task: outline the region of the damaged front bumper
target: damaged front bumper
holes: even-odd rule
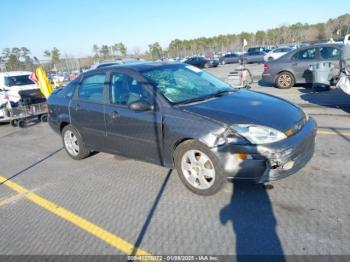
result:
[[[232,145],[234,144],[223,145],[212,149],[214,153],[218,156],[224,168],[227,177],[238,179],[253,180],[258,183],[263,183],[284,178],[295,173],[305,166],[312,157],[315,149],[315,138],[317,129],[317,125],[314,119],[310,117],[301,130],[292,136],[279,142],[263,145]],[[244,154],[250,157],[244,160],[237,157],[237,154]]]

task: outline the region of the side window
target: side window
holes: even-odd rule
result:
[[[64,93],[63,91],[65,98],[72,98],[74,94],[75,89],[77,85],[78,81],[74,81],[70,82],[64,89]]]
[[[295,54],[292,58],[294,60],[306,60],[315,59],[316,55],[316,49],[314,48],[308,48],[310,49],[306,49],[299,52]]]
[[[112,73],[111,77],[110,94],[110,103],[118,105],[128,105],[133,102],[141,100],[148,100],[148,97],[141,84],[136,80],[130,76],[125,74],[119,73]]]
[[[79,92],[79,97],[80,99],[94,102],[103,102],[103,93],[105,81],[105,77],[106,79],[104,72],[103,74],[98,74],[92,75],[85,77],[80,85]]]
[[[321,58],[326,59],[336,59],[336,60],[340,59],[340,50],[336,48],[332,47],[322,47],[321,49],[320,47],[320,52]]]

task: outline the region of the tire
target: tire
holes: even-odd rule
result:
[[[83,140],[79,132],[71,125],[66,125],[63,129],[61,133],[62,135],[62,141],[65,149],[67,153],[72,159],[76,160],[80,160],[85,158],[89,156],[90,155],[90,151],[85,147]]]
[[[194,140],[188,140],[179,145],[174,152],[174,161],[179,176],[184,185],[192,192],[196,194],[206,196],[213,195],[220,191],[226,181],[224,170],[215,154],[205,145]]]
[[[294,77],[291,73],[287,72],[282,72],[277,76],[276,81],[276,86],[281,89],[288,89],[294,86],[295,82],[295,78]]]
[[[49,121],[48,120],[48,118],[47,114],[44,114],[40,116],[40,121],[45,122]]]
[[[11,120],[10,124],[14,127],[17,127],[18,125],[18,120]]]
[[[19,120],[18,123],[18,127],[23,128],[25,127],[25,121],[23,120]]]

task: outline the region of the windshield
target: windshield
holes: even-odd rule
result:
[[[221,92],[230,91],[234,91],[229,85],[210,74],[195,67],[188,65],[173,65],[168,67],[154,69],[142,72],[143,76],[147,78],[171,103],[181,103],[197,99],[205,99],[215,95]]]
[[[31,80],[29,79],[29,75],[20,75],[16,76],[7,76],[3,79],[5,79],[5,85],[9,87],[12,86],[17,85],[15,86],[29,85],[36,84]]]

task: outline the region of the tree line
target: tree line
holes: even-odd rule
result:
[[[175,39],[171,41],[167,49],[168,55],[172,57],[182,57],[196,54],[217,51],[225,52],[230,51],[236,51],[241,49],[243,39],[247,40],[249,46],[255,46],[259,45],[270,46],[293,43],[310,42],[322,41],[332,39],[337,39],[340,37],[350,33],[350,14],[345,14],[335,19],[331,19],[324,23],[312,24],[312,25],[305,23],[298,23],[287,26],[288,25],[283,25],[277,28],[271,29],[265,31],[259,30],[254,33],[244,32],[237,34],[220,35],[212,37],[204,37],[187,40],[183,40]],[[151,53],[151,48],[148,52]]]
[[[0,56],[0,63],[2,71],[13,71],[20,70],[33,71],[36,66],[41,61],[35,61],[34,57],[31,52],[27,47],[22,47],[20,48],[16,47],[11,48],[4,48]],[[46,68],[51,69],[56,65],[61,62],[61,55],[59,50],[55,47],[51,50],[44,50],[43,56],[48,58],[48,61],[44,62]]]
[[[111,58],[125,58],[127,54],[127,48],[121,41],[120,43],[116,43],[112,45],[108,46],[109,45],[103,45],[99,46],[96,44],[94,44],[92,50],[94,54],[93,58],[96,60]]]

